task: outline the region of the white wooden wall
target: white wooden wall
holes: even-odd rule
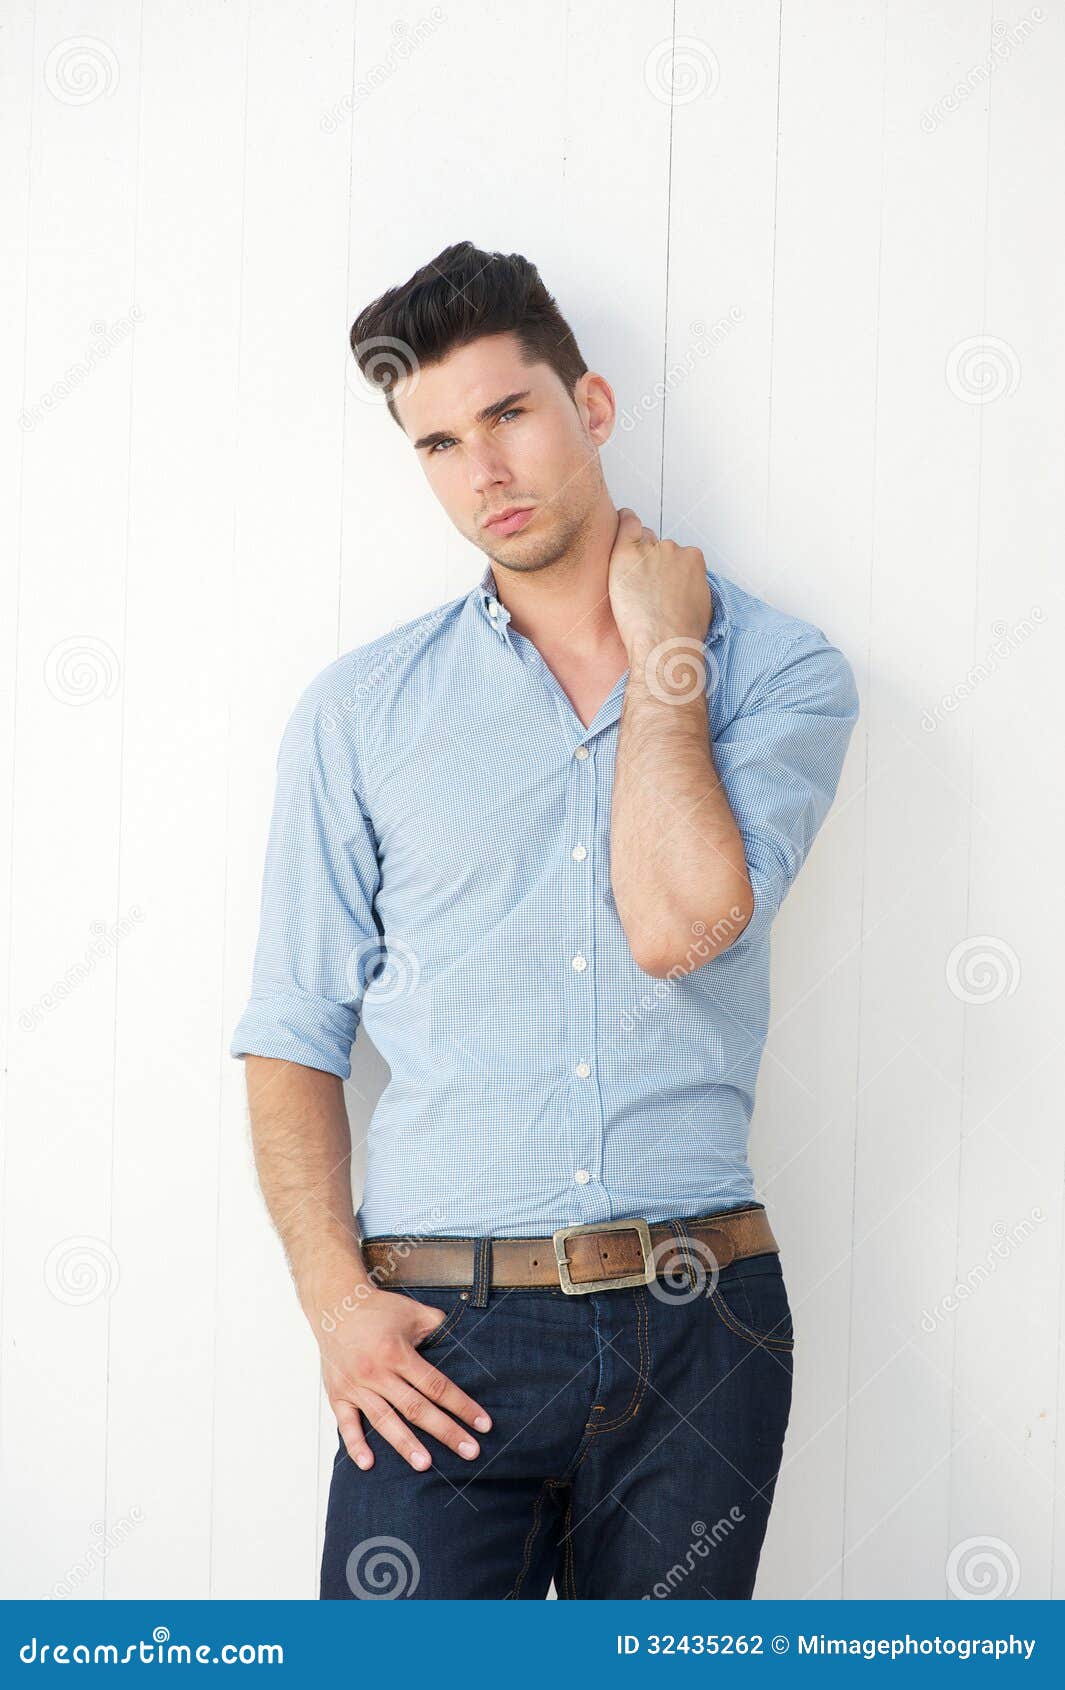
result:
[[[1065,1465],[1053,1442],[1062,1389],[1062,656],[1063,241],[1065,7],[995,9],[981,0],[610,0],[520,8],[497,0],[123,3],[4,0],[2,354],[3,749],[14,801],[0,840],[7,923],[2,1359],[5,1596],[313,1596],[334,1430],[306,1329],[252,1177],[241,1066],[226,1050],[247,993],[277,740],[301,686],[339,653],[472,586],[484,561],[449,528],[392,422],[352,384],[346,330],[360,305],[457,238],[533,257],[628,418],[604,454],[612,495],[758,594],[821,625],[853,660],[864,704],[835,809],[774,932],[774,1024],[762,1071],[751,1158],[782,1243],[798,1331],[795,1404],[758,1595],[833,1597],[1063,1596]],[[358,1137],[383,1083],[383,1064],[360,1038],[348,1101]]]

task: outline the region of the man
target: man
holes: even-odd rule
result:
[[[751,1596],[790,1412],[794,1334],[777,1245],[746,1161],[747,1134],[769,1015],[769,927],[832,801],[858,707],[851,667],[819,629],[762,603],[611,503],[599,460],[616,416],[613,390],[587,364],[531,262],[454,245],[359,315],[350,340],[363,374],[378,384],[451,522],[490,559],[475,589],[335,661],[303,691],[282,738],[251,996],[230,1048],[245,1058],[257,1172],[322,1354],[323,1379],[339,1426],[321,1577],[323,1598],[543,1598],[553,1577],[559,1598]],[[392,1071],[370,1127],[365,1191],[354,1214],[343,1082],[360,1019]]]

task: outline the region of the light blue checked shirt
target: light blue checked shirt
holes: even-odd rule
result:
[[[705,643],[714,759],[745,844],[755,912],[737,942],[687,976],[659,980],[635,964],[609,889],[609,823],[624,675],[586,729],[533,643],[510,627],[489,565],[477,588],[332,662],[301,694],[280,743],[250,1000],[232,1036],[231,1053],[282,1058],[346,1078],[360,1019],[391,1072],[369,1127],[366,1185],[357,1218],[361,1234],[544,1236],[565,1225],[642,1215],[651,1222],[757,1200],[745,1150],[768,1020],[770,925],[832,802],[859,705],[850,664],[817,627],[780,612],[708,569],[714,612]]]

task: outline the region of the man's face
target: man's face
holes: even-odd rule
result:
[[[496,562],[513,570],[532,571],[549,566],[574,548],[589,525],[594,507],[606,493],[597,451],[612,431],[615,411],[613,393],[603,378],[588,372],[579,380],[572,398],[555,372],[545,364],[524,365],[515,335],[488,335],[420,370],[416,379],[398,384],[393,395],[397,413],[432,489],[457,529]],[[491,525],[491,518],[512,507],[532,507],[515,527]]]

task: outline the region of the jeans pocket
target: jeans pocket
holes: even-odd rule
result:
[[[470,1291],[455,1292],[448,1289],[430,1289],[416,1286],[411,1291],[416,1300],[445,1311],[445,1319],[415,1346],[419,1354],[423,1354],[453,1332],[469,1305]]]
[[[718,1315],[728,1328],[751,1344],[778,1350],[793,1350],[794,1334],[789,1300],[778,1253],[767,1252],[731,1263],[721,1271],[710,1299]]]

